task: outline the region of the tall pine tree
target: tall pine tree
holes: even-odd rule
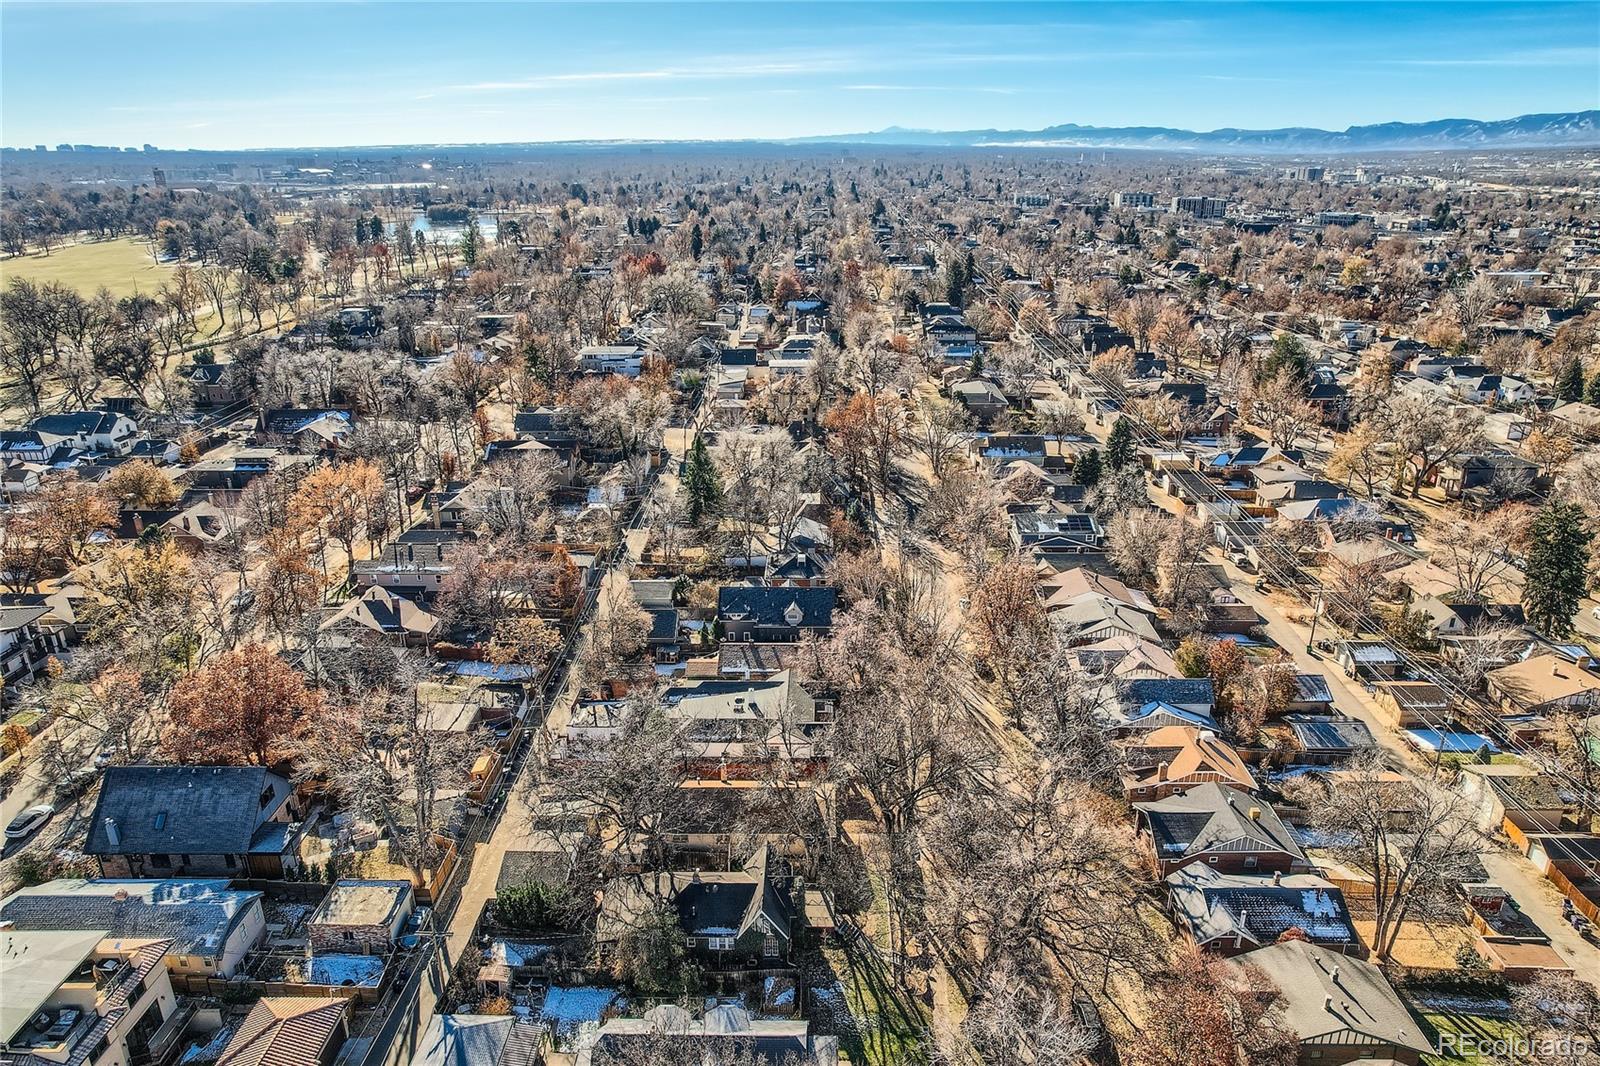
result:
[[[1600,369],[1589,379],[1583,400],[1590,405],[1600,407]]]
[[[1120,418],[1113,427],[1107,439],[1106,465],[1112,470],[1120,470],[1134,461],[1134,448],[1132,426],[1127,418]]]
[[[1585,385],[1582,362],[1578,355],[1574,354],[1563,367],[1556,379],[1555,390],[1557,398],[1565,402],[1577,402],[1583,399]]]
[[[1571,620],[1578,610],[1587,584],[1592,534],[1582,509],[1575,504],[1552,501],[1540,511],[1532,527],[1531,542],[1527,555],[1523,604],[1528,623],[1542,635],[1551,639],[1563,639],[1571,633]]]
[[[1073,468],[1074,478],[1077,484],[1084,486],[1092,486],[1098,483],[1102,474],[1102,461],[1099,449],[1091,448],[1079,458]]]
[[[688,516],[691,524],[697,524],[707,515],[715,513],[720,505],[722,494],[720,475],[709,455],[702,437],[697,434],[686,457],[681,480],[688,497]]]

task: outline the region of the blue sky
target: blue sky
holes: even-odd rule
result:
[[[1600,107],[1600,3],[1056,3],[428,4],[421,3],[29,4],[0,0],[0,142],[11,146],[63,142],[221,148],[612,138],[786,137],[884,128],[1034,128],[1062,122],[1195,128],[1345,125],[1452,117],[1485,118]]]

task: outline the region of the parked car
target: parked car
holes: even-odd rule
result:
[[[50,804],[39,804],[28,808],[18,814],[6,827],[5,838],[9,841],[21,840],[27,837],[44,825],[55,812],[55,807]]]

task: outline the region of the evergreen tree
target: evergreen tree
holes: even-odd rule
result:
[[[709,455],[702,437],[698,433],[685,460],[681,482],[688,495],[689,519],[691,523],[698,524],[704,516],[714,513],[720,504],[722,493],[719,473]]]
[[[1563,367],[1556,379],[1555,388],[1557,398],[1564,402],[1576,402],[1583,399],[1584,391],[1583,365],[1578,355],[1574,354]]]
[[[1584,397],[1584,402],[1594,406],[1600,407],[1600,369],[1589,380]]]
[[[698,259],[700,258],[704,248],[704,242],[703,233],[700,225],[696,223],[691,232],[689,249],[693,258]]]
[[[1076,483],[1083,486],[1093,486],[1099,481],[1102,473],[1102,463],[1099,449],[1091,448],[1076,463],[1073,470]]]
[[[1106,464],[1111,470],[1120,470],[1134,462],[1134,448],[1132,426],[1127,418],[1120,418],[1114,426],[1107,439]]]
[[[1531,543],[1527,554],[1523,605],[1528,622],[1537,631],[1549,639],[1563,639],[1571,633],[1571,620],[1578,610],[1587,584],[1592,534],[1581,508],[1575,504],[1552,501],[1541,510],[1532,526]]]
[[[481,232],[475,217],[469,220],[460,242],[460,249],[463,260],[469,267],[475,265],[482,242]]]
[[[969,373],[973,378],[977,378],[983,375],[985,364],[982,349],[978,348],[974,352],[969,361]]]
[[[355,238],[357,245],[365,245],[368,239],[367,230],[367,223],[364,217],[358,216],[355,221],[354,226]]]
[[[1275,337],[1270,351],[1262,362],[1257,382],[1269,381],[1277,377],[1280,370],[1288,369],[1294,379],[1303,383],[1308,382],[1310,377],[1311,358],[1304,344],[1294,334],[1280,333]]]
[[[369,225],[369,232],[371,239],[375,242],[384,240],[385,234],[385,225],[381,218],[375,214],[371,219]]]

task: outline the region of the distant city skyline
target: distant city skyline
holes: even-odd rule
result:
[[[937,129],[1030,129],[1064,123],[1105,126],[1156,125],[1188,129],[1346,126],[1452,118],[1489,119],[1600,107],[1600,6],[1593,3],[1303,3],[453,4],[30,4],[5,1],[0,8],[0,140],[7,145],[78,143],[212,149],[607,139],[776,139],[903,127]]]

